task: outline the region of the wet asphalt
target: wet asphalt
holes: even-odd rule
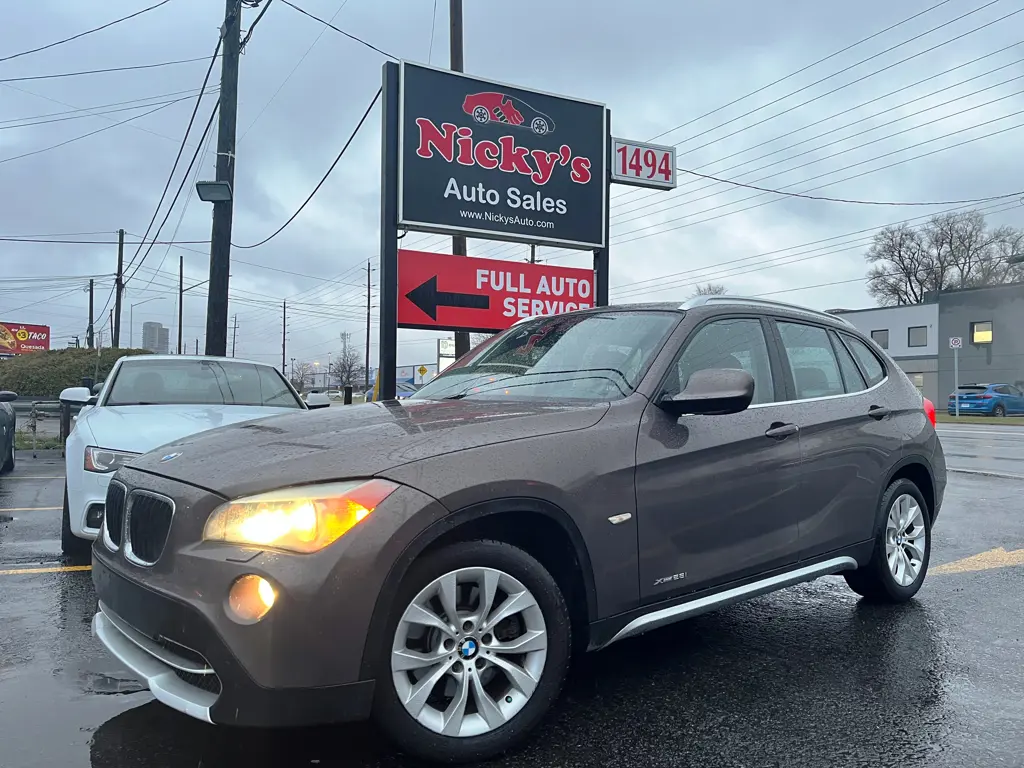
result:
[[[858,599],[834,576],[694,619],[583,657],[575,663],[561,701],[524,749],[492,764],[504,766],[691,766],[703,768],[751,766],[1021,766],[1024,760],[1024,480],[953,473],[934,535],[932,565],[955,564],[930,575],[917,599],[903,607],[873,606]],[[63,467],[60,458],[32,460],[22,453],[14,476],[0,478],[0,583],[0,768],[195,768],[199,766],[403,766],[415,764],[391,751],[370,725],[284,731],[239,730],[200,724],[155,702],[90,636],[95,600],[88,571],[15,573],[20,570],[81,565],[59,559],[59,524]],[[988,557],[975,571],[957,561],[999,548],[1009,552]],[[1024,445],[1024,430],[1014,444]]]

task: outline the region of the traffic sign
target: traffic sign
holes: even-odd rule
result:
[[[421,377],[424,376],[428,373],[428,368],[427,370],[426,366],[421,365],[417,370],[417,371]]]
[[[541,315],[550,315],[594,307],[595,280],[592,270],[438,254],[405,250],[398,250],[398,326],[407,328],[463,330],[467,331],[490,332],[504,330],[520,319]]]
[[[612,138],[611,182],[615,183],[660,189],[673,189],[677,186],[676,165],[676,147],[666,146]]]
[[[949,347],[952,349],[958,349],[962,348],[963,342],[962,337],[949,337]]]

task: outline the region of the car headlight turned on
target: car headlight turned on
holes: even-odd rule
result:
[[[277,549],[303,554],[315,553],[327,547],[369,516],[378,505],[399,486],[381,478],[288,488],[233,500],[217,507],[211,514],[204,528],[203,540]]]
[[[103,448],[95,446],[89,446],[85,449],[84,460],[84,467],[85,471],[100,473],[111,473],[119,469],[132,459],[141,454],[136,453]]]

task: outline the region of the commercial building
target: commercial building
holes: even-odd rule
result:
[[[143,335],[143,341],[142,348],[147,350],[156,354],[168,354],[169,346],[169,329],[157,322],[145,322],[142,327]]]
[[[960,339],[959,360],[959,383],[1006,383],[1024,387],[1024,282],[1011,284],[944,291],[927,295],[924,304],[852,310],[830,310],[834,314],[841,315],[864,333],[870,335],[898,363],[926,398],[943,405],[954,388],[954,354],[950,339]]]

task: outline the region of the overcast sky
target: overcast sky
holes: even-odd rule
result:
[[[1024,45],[1018,43],[1024,15],[1020,0],[951,0],[860,45],[854,43],[936,5],[936,0],[842,3],[801,0],[518,0],[514,2],[465,1],[465,68],[478,76],[608,103],[616,136],[679,144],[679,166],[761,186],[859,200],[934,201],[980,198],[1024,190]],[[16,78],[207,57],[215,47],[224,4],[218,0],[173,0],[155,11],[56,48],[0,63],[0,237],[93,233],[76,239],[113,240],[118,227],[140,236],[152,216],[195,101],[191,99],[64,146],[9,160],[63,142],[196,92],[207,68],[204,62],[87,76],[9,81]],[[674,193],[614,187],[611,226],[612,301],[684,300],[697,282],[722,282],[734,293],[775,297],[820,308],[870,306],[863,282],[866,230],[952,207],[893,208],[798,200],[683,176]],[[244,244],[262,240],[291,215],[325,172],[380,84],[382,56],[275,0],[255,31],[241,62],[233,241]],[[283,233],[261,248],[233,251],[230,314],[237,317],[237,356],[281,362],[281,301],[289,301],[288,358],[325,362],[345,330],[361,349],[365,340],[366,262],[378,260],[380,110],[376,108],[353,145],[315,199]],[[97,312],[107,303],[116,264],[116,246],[0,242],[0,321],[51,325],[55,347],[86,331],[88,277],[97,279]],[[297,4],[398,57],[444,66],[448,61],[448,2],[431,0],[297,0]],[[144,0],[5,0],[0,57],[48,44],[153,4]],[[127,345],[131,304],[134,343],[140,347],[142,321],[162,321],[176,338],[177,258],[183,255],[187,285],[208,278],[208,245],[155,246],[125,291],[122,346]],[[209,240],[211,206],[183,193],[160,239]],[[204,345],[206,293],[200,288],[186,294],[183,335],[189,349]],[[431,362],[438,333],[401,331],[399,363]],[[994,224],[1024,225],[1024,206],[1016,200],[980,204]],[[522,259],[529,247],[470,240],[470,254]],[[565,266],[589,266],[591,254],[540,248],[537,256]],[[426,250],[446,251],[451,239],[411,233],[405,243]],[[203,103],[184,168],[214,103]],[[750,96],[753,92],[848,46],[854,47]],[[107,104],[143,99],[151,106],[128,112]],[[204,157],[200,177],[214,177],[212,151]],[[374,271],[373,358],[376,354],[376,276]],[[82,117],[82,107],[109,114]],[[243,29],[258,12],[244,11]]]

